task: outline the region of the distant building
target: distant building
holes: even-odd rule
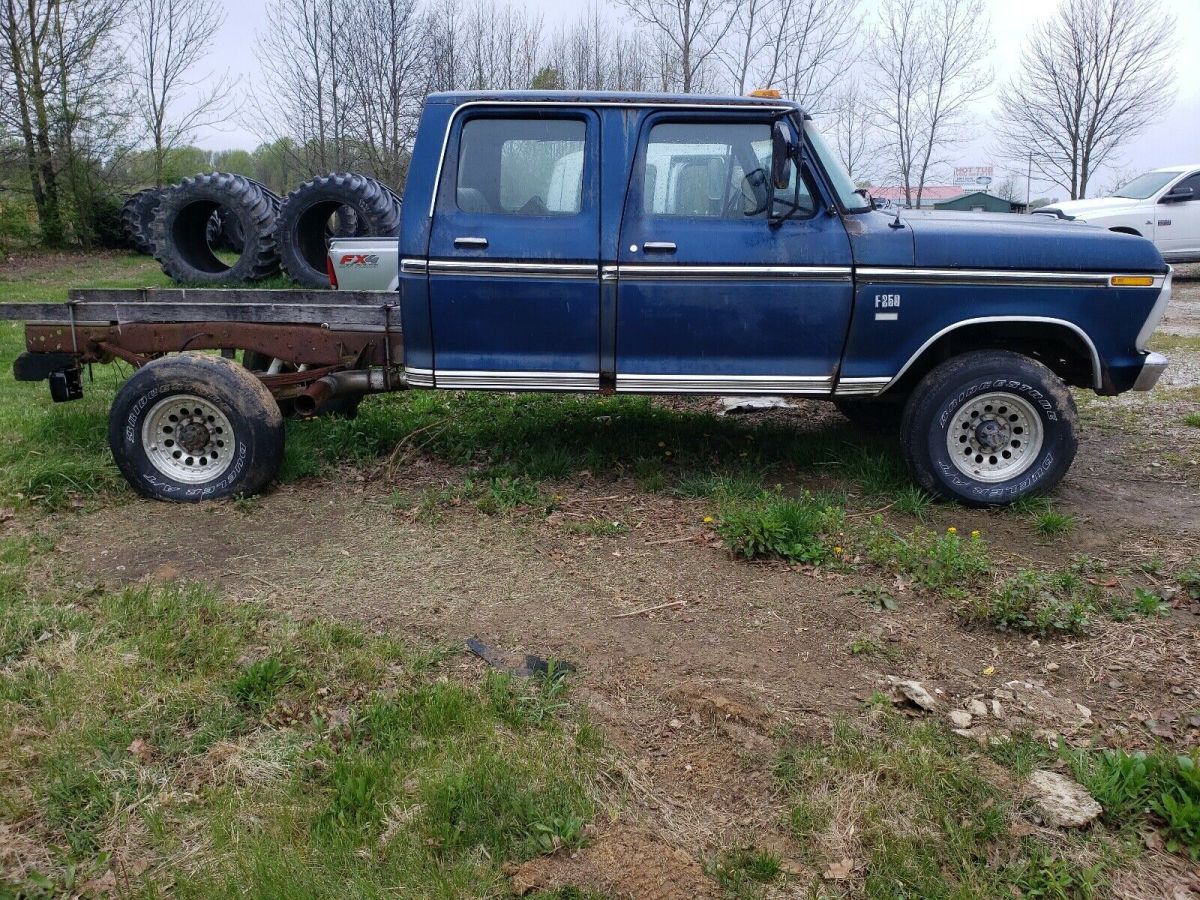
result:
[[[933,208],[941,210],[951,210],[985,212],[1016,213],[1026,213],[1026,207],[1024,203],[1004,199],[982,191],[963,194],[955,198],[934,203]]]
[[[953,185],[925,185],[920,198],[920,208],[928,209],[933,208],[939,203],[957,198],[963,195],[964,191],[961,187]],[[906,206],[904,186],[881,186],[868,188],[869,193],[873,199],[901,206]],[[914,187],[912,200],[916,201],[916,191]]]

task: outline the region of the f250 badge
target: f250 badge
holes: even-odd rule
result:
[[[901,302],[901,294],[876,294],[874,298],[875,321],[898,321],[899,309]]]
[[[374,268],[378,266],[379,260],[378,255],[372,254],[343,254],[340,259],[340,265],[347,266],[354,266]]]

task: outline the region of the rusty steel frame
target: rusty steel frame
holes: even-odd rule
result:
[[[274,375],[260,374],[262,381],[274,395],[284,398],[301,393],[306,385],[338,369],[389,365],[391,359],[402,358],[401,337],[393,332],[334,329],[316,325],[263,324],[232,322],[190,322],[182,323],[78,324],[73,330],[68,324],[26,324],[26,348],[31,352],[72,353],[81,364],[106,363],[119,359],[138,367],[166,353],[190,350],[217,350],[231,347],[258,352],[307,369]]]

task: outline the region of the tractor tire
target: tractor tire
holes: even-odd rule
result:
[[[241,254],[244,249],[245,243],[240,224],[237,218],[226,209],[218,209],[210,218],[207,227],[207,238],[210,247],[215,250],[225,250]]]
[[[292,192],[283,200],[277,221],[275,237],[282,267],[294,280],[306,287],[329,288],[326,263],[331,220],[336,217],[336,236],[357,237],[369,236],[390,237],[399,235],[400,203],[395,194],[387,187],[374,179],[354,173],[336,173],[312,179]],[[343,234],[353,226],[353,234]]]
[[[278,273],[279,261],[274,235],[278,198],[258,183],[239,175],[224,173],[211,173],[190,177],[164,193],[151,229],[155,255],[167,275],[179,282],[206,285],[233,284],[264,279]],[[215,213],[222,211],[235,221],[243,236],[243,248],[236,260],[231,262],[221,259],[209,240],[209,224]]]
[[[145,188],[126,198],[121,209],[121,218],[125,234],[131,246],[138,252],[148,255],[153,255],[153,244],[151,234],[151,226],[164,189],[156,188]]]

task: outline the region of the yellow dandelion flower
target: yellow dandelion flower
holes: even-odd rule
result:
[[[714,524],[714,517],[710,515],[704,517],[703,522],[706,524]]]
[[[973,530],[970,535],[972,539],[977,540],[981,537],[981,532],[978,530]]]
[[[951,526],[947,528],[947,533],[950,534],[957,534],[957,528],[953,526]]]
[[[836,546],[832,549],[835,555],[840,555],[844,552],[844,548],[840,546]]]

